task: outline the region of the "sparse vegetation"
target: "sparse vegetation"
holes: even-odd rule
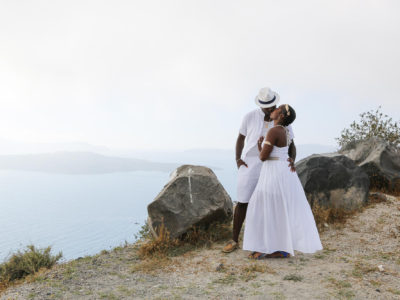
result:
[[[246,282],[247,282],[257,277],[257,273],[263,273],[276,274],[276,271],[272,269],[272,268],[265,264],[261,264],[253,263],[252,264],[242,267],[240,278],[242,280]]]
[[[331,276],[328,280],[332,285],[340,289],[346,288],[350,288],[352,287],[351,283],[345,280],[338,280],[332,277]]]
[[[231,228],[230,224],[218,223],[209,225],[208,229],[198,228],[194,227],[179,239],[171,239],[168,231],[163,224],[159,228],[157,237],[150,236],[145,232],[143,232],[142,236],[146,240],[139,246],[139,256],[143,258],[158,256],[168,256],[170,257],[179,255],[199,247],[207,246],[209,247],[213,242],[230,239],[231,233]]]
[[[226,275],[213,281],[213,283],[220,284],[225,284],[232,285],[235,281],[236,283],[237,279],[234,275],[230,274],[226,274]]]
[[[393,294],[396,295],[400,295],[400,290],[396,290],[396,289],[389,288],[388,291]]]
[[[136,240],[143,240],[150,239],[152,236],[150,229],[150,228],[147,222],[145,222],[141,227],[141,228],[138,233],[134,235]]]
[[[351,211],[345,211],[344,209],[330,208],[326,208],[322,207],[317,204],[312,205],[312,210],[317,227],[320,232],[324,231],[325,225],[325,224],[334,223],[344,223],[348,217],[352,216],[353,215],[357,212],[357,210]]]
[[[365,140],[372,137],[376,137],[381,138],[396,146],[400,145],[400,121],[395,122],[388,115],[381,113],[381,105],[375,110],[368,111],[360,114],[360,122],[353,121],[350,125],[350,128],[343,129],[340,137],[336,139],[339,145],[343,150],[352,148],[357,142]]]
[[[283,280],[295,281],[296,282],[301,281],[305,278],[303,276],[295,274],[290,274],[285,276],[284,276]]]
[[[208,229],[198,228],[193,228],[179,239],[171,239],[170,234],[163,223],[158,230],[158,236],[154,237],[151,233],[147,224],[144,225],[139,233],[140,242],[138,248],[138,255],[141,260],[132,267],[132,272],[141,271],[147,273],[153,273],[155,270],[166,267],[172,263],[170,258],[178,256],[200,247],[210,247],[214,242],[229,239],[231,235],[231,228],[230,224],[215,223],[210,225]]]
[[[42,269],[49,269],[60,260],[62,256],[61,252],[55,256],[51,255],[51,246],[43,249],[38,249],[32,245],[28,245],[24,251],[19,251],[11,256],[8,260],[0,265],[0,289],[7,287],[11,283],[18,280],[34,274],[38,272]]]
[[[158,234],[157,238],[152,237],[146,242],[142,244],[139,249],[139,254],[142,258],[147,257],[156,256],[154,255],[163,256],[168,255],[168,252],[172,249],[179,246],[179,239],[170,239],[170,234],[163,224],[161,224]]]
[[[370,265],[369,263],[358,260],[358,261],[355,262],[354,267],[352,271],[352,275],[355,277],[361,278],[369,273],[377,271],[377,267],[375,266]]]
[[[338,293],[339,298],[344,299],[342,298],[349,299],[353,299],[355,297],[355,293],[351,290],[345,289],[340,289]]]

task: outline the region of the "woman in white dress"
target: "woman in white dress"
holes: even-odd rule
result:
[[[271,115],[275,127],[270,129],[264,142],[260,139],[259,144],[260,158],[263,162],[260,176],[255,190],[250,199],[247,211],[244,235],[243,249],[252,251],[250,258],[259,259],[267,257],[288,257],[294,254],[294,250],[300,251],[304,253],[313,253],[322,249],[322,247],[314,218],[297,173],[290,169],[287,164],[288,154],[288,136],[286,127],[294,121],[296,114],[292,107],[286,104],[278,107]]]

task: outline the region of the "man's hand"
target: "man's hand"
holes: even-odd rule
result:
[[[237,162],[237,165],[238,169],[239,169],[241,165],[245,165],[243,166],[248,167],[246,163],[241,159],[239,159],[235,162]]]
[[[288,158],[287,160],[289,163],[290,170],[293,172],[297,171],[296,170],[295,166],[294,161],[292,158]]]

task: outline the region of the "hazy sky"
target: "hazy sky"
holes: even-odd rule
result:
[[[289,103],[296,109],[298,118],[293,125],[297,144],[314,143],[335,145],[334,138],[362,112],[382,106],[384,112],[400,120],[400,1],[337,0],[333,1],[232,1],[205,0],[157,1],[83,1],[40,1],[0,0],[0,138],[36,142],[84,142],[116,148],[156,149],[221,148],[233,148],[243,114],[256,107],[253,99],[261,87],[269,86],[281,95],[281,103]]]

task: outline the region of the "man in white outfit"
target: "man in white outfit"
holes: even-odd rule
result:
[[[249,201],[259,179],[262,163],[259,157],[258,143],[260,142],[260,136],[265,138],[269,129],[273,127],[273,122],[270,118],[270,114],[274,111],[280,99],[278,94],[273,92],[270,88],[266,87],[261,89],[258,95],[256,96],[255,101],[259,108],[252,111],[246,114],[242,122],[236,144],[236,161],[238,169],[237,198],[237,204],[235,208],[233,219],[233,233],[232,240],[223,248],[222,252],[229,253],[239,248],[238,242],[240,231],[244,221]],[[296,148],[293,141],[294,135],[290,124],[288,128],[291,141],[289,148],[289,165],[294,171],[294,162],[296,155]]]

